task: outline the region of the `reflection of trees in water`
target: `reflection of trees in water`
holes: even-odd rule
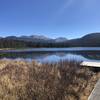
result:
[[[100,52],[98,51],[99,52],[95,51],[89,51],[91,52],[87,51],[85,51],[81,52],[83,51],[71,52],[52,52],[48,51],[50,52],[29,52],[25,53],[27,52],[17,53],[0,53],[0,58],[5,58],[3,57],[10,58],[26,58],[35,59],[39,59],[37,58],[41,59],[51,56],[55,55],[59,57],[65,57],[66,55],[66,58],[68,54],[70,54],[77,58],[77,56],[81,56],[87,59],[92,60],[100,60]]]
[[[75,54],[80,55],[90,60],[100,60],[100,52],[98,51],[99,52],[95,51],[87,52],[89,51],[85,51],[83,52],[75,52]]]
[[[39,58],[44,58],[49,56],[54,55],[61,57],[66,56],[66,53],[62,52],[35,52],[27,53],[25,52],[21,53],[17,52],[19,53],[2,53],[0,54],[0,58],[5,58],[3,57],[10,58],[32,58],[30,59],[34,58],[32,59]]]

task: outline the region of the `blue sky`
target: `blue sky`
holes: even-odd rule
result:
[[[88,33],[95,32],[100,32],[100,0],[0,0],[0,36],[5,36],[14,35],[18,36],[23,35],[43,35],[55,38],[60,36],[70,38],[74,38],[82,36]]]

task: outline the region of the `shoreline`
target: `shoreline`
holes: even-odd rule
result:
[[[70,48],[66,47],[68,48],[4,48],[0,49],[0,52],[3,53],[16,52],[16,53],[19,52],[93,52],[91,51],[95,52],[99,52],[100,51],[100,47],[68,47]]]

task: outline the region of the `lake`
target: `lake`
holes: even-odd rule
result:
[[[92,47],[86,48],[87,47],[83,48],[82,47],[78,48],[38,48],[30,49],[10,50],[1,50],[0,53],[0,59],[5,59],[3,58],[12,59],[18,59],[16,60],[23,59],[29,61],[35,60],[41,62],[56,62],[60,60],[67,60],[65,59],[69,60],[84,61],[100,61],[100,48],[94,47],[96,48]]]

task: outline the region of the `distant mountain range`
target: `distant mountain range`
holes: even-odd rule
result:
[[[100,47],[100,33],[91,33],[89,34],[84,36],[80,38],[68,40],[67,38],[63,37],[61,37],[54,39],[39,35],[25,36],[15,37],[17,36],[9,36],[4,38],[0,37],[0,47],[7,47],[7,45],[9,45],[8,47],[12,46],[11,47],[15,46],[14,47],[18,46],[19,48],[19,46],[22,47]]]
[[[18,40],[32,42],[63,42],[67,41],[67,39],[63,37],[61,37],[54,39],[46,37],[42,35],[33,35],[29,36],[22,36],[18,37],[14,36],[9,36],[2,39],[6,39],[9,40],[7,39],[12,40]]]

